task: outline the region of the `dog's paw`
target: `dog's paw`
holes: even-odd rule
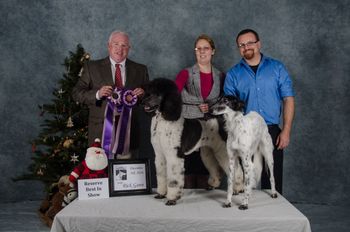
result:
[[[233,194],[231,195],[239,195],[240,193],[244,193],[244,189],[238,188],[234,188],[233,190]]]
[[[271,193],[271,198],[277,198],[278,197],[277,193],[273,193],[272,195]]]
[[[165,197],[165,195],[157,194],[153,197],[156,199],[164,199]]]
[[[240,211],[241,210],[245,210],[248,209],[248,205],[243,204],[239,206]]]
[[[214,187],[209,185],[206,189],[208,191],[214,190],[216,188]]]
[[[232,195],[239,195],[239,192],[234,190],[232,193]]]
[[[169,200],[165,203],[167,206],[171,206],[176,205],[176,200]]]
[[[227,202],[229,203],[225,202],[223,205],[224,208],[230,208],[232,206],[231,203],[232,202]]]

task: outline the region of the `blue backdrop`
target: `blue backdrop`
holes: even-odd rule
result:
[[[178,71],[194,63],[193,44],[196,37],[203,32],[213,37],[217,47],[214,64],[224,72],[240,60],[235,44],[235,36],[242,29],[249,27],[257,30],[260,34],[264,53],[284,62],[293,78],[296,95],[296,113],[290,145],[286,151],[284,185],[285,196],[292,201],[331,204],[349,204],[350,179],[348,172],[350,158],[350,126],[347,122],[350,114],[349,98],[350,80],[349,75],[350,55],[350,2],[346,0],[297,0],[293,1],[229,0],[212,1],[206,0],[180,1],[151,0],[147,1],[139,0],[51,0],[0,0],[0,7],[0,113],[1,125],[0,136],[1,202],[5,202],[32,199],[41,199],[44,195],[42,185],[34,181],[11,182],[11,178],[24,173],[31,162],[31,146],[29,142],[39,134],[41,119],[37,105],[50,102],[52,91],[64,72],[63,61],[70,51],[74,51],[79,42],[96,59],[107,56],[107,40],[110,32],[116,29],[123,30],[130,34],[132,45],[130,58],[138,62],[148,65],[151,78],[164,77],[174,79]],[[152,151],[147,140],[143,145],[144,153],[151,155]]]

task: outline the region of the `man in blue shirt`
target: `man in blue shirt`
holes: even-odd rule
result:
[[[250,29],[240,31],[236,38],[236,43],[242,57],[241,61],[228,71],[224,85],[224,91],[225,95],[233,95],[245,102],[245,113],[252,111],[258,112],[266,121],[274,146],[274,150],[273,154],[274,160],[274,173],[276,184],[276,190],[282,194],[283,166],[283,149],[289,145],[291,128],[294,115],[294,94],[291,79],[285,67],[281,62],[266,56],[260,52],[261,44],[258,33]],[[261,180],[261,188],[264,189],[270,188],[269,179],[264,169]],[[282,131],[279,126],[281,113],[283,118]]]

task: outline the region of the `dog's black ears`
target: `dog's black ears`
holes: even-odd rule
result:
[[[161,97],[161,102],[158,110],[162,115],[165,120],[171,121],[175,121],[179,119],[181,115],[182,109],[182,99],[175,82],[169,79],[165,78],[156,78],[148,83],[145,87],[145,97],[149,95],[155,95]]]
[[[235,111],[243,111],[245,107],[245,103],[238,98],[238,97],[231,95],[226,95],[228,96],[224,96],[224,97],[230,105],[230,108],[234,110]]]
[[[234,110],[237,111],[243,111],[245,107],[245,103],[237,98],[237,102],[236,102]]]
[[[160,112],[161,112],[164,119],[170,121],[175,121],[179,119],[181,115],[182,111],[182,100],[181,95],[177,92],[170,92],[170,93],[163,96],[163,99],[160,106]]]

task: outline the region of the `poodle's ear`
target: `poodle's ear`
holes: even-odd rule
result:
[[[181,115],[182,111],[182,102],[181,95],[177,92],[174,92],[164,95],[160,106],[160,111],[165,120],[171,121],[175,121],[179,119]]]
[[[245,106],[245,103],[238,98],[236,98],[234,105],[234,106],[233,110],[238,111],[243,111]]]

